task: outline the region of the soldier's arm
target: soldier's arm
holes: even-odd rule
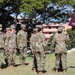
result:
[[[27,48],[27,42],[29,42],[27,39],[27,32],[25,32],[26,39],[25,42]]]
[[[31,35],[30,42],[30,46],[32,50],[32,40],[33,40]]]
[[[17,48],[17,35],[15,33],[15,48]]]
[[[52,48],[55,47],[56,41],[55,36],[57,35],[54,35],[54,37],[52,41],[51,46]]]
[[[67,43],[70,39],[68,33],[65,31],[64,34],[65,40]]]
[[[8,48],[9,38],[10,38],[8,33],[5,38],[5,47],[3,48],[7,49]]]
[[[33,34],[30,39],[30,46],[33,52],[34,48],[34,39]]]
[[[19,48],[20,47],[19,44],[20,37],[21,35],[19,31],[17,34],[17,47]]]
[[[46,46],[48,42],[47,42],[44,34],[40,36],[42,37],[41,40],[42,38],[42,43],[45,48]]]
[[[6,37],[6,32],[4,35],[4,42]]]

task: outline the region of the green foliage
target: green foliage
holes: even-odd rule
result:
[[[68,49],[73,48],[75,47],[75,28],[74,30],[70,29],[66,32],[68,32],[70,39],[70,41],[68,43]]]
[[[50,0],[21,0],[21,4],[20,2],[21,5],[19,9],[21,12],[24,12],[28,14],[31,14],[32,10],[32,8],[39,9],[45,8],[44,7],[45,2],[46,3],[50,3]]]
[[[8,3],[12,3],[16,2],[16,4],[19,3],[18,8],[20,12],[25,12],[27,14],[31,14],[32,12],[32,8],[34,8],[38,10],[42,10],[46,4],[50,4],[51,2],[54,3],[58,3],[60,5],[68,4],[74,6],[75,6],[75,0],[0,0],[0,3],[4,4],[5,2]]]
[[[0,3],[3,3],[4,0],[0,0]]]
[[[75,4],[75,0],[54,0],[53,1],[53,2],[57,3],[61,6],[62,5],[69,4],[67,5],[72,5],[74,8]],[[52,0],[51,0],[51,1],[52,1]]]

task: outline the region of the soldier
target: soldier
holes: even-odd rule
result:
[[[56,32],[53,39],[52,44],[51,46],[55,48],[55,58],[56,56],[55,65],[56,73],[57,73],[60,66],[59,65],[61,60],[63,72],[65,73],[66,72],[66,68],[67,58],[67,50],[66,45],[68,40],[69,41],[70,40],[68,35],[66,31],[65,33],[63,30],[63,27],[59,27],[58,30],[57,34]]]
[[[2,31],[2,25],[0,23],[0,70],[2,65],[2,60],[4,53],[4,35]]]
[[[5,52],[4,51],[5,57],[5,61],[7,66],[10,66],[11,65],[10,56],[10,52],[11,52],[9,48],[9,44],[11,32],[10,27],[7,27],[6,29],[6,33],[4,35],[5,47],[4,46]],[[10,45],[11,45],[11,44],[10,43]]]
[[[14,66],[15,62],[15,57],[16,59],[15,55],[16,57],[16,37],[15,30],[15,26],[11,25],[11,30],[10,28],[6,28],[7,31],[5,35],[5,54],[7,58],[5,58],[5,61],[9,64],[7,65],[11,67],[12,66]],[[6,61],[7,59],[8,61],[9,62]]]
[[[10,57],[11,61],[11,65],[14,66],[15,65],[16,53],[17,43],[16,45],[17,39],[16,35],[15,32],[16,34],[15,27],[14,25],[11,25],[10,29],[11,27],[11,33],[9,45],[9,48],[11,52]]]
[[[17,34],[17,45],[20,52],[20,62],[21,66],[24,66],[25,59],[26,57],[27,45],[27,32],[25,31],[26,29],[26,25],[22,24],[21,25],[21,29]]]
[[[45,65],[45,56],[44,47],[46,46],[46,42],[45,37],[41,30],[43,28],[39,25],[37,25],[36,28],[38,28],[35,35],[33,39],[34,39],[34,41],[33,45],[34,51],[31,52],[35,54],[35,57],[37,61],[37,70],[38,74],[39,74],[45,71],[44,67]],[[41,27],[41,28],[40,29],[40,27]]]
[[[36,60],[34,52],[35,52],[34,45],[34,37],[35,37],[38,30],[39,29],[35,28],[34,27],[33,32],[30,39],[30,46],[33,53],[32,52],[33,56],[33,61],[32,70],[35,71],[36,71]]]

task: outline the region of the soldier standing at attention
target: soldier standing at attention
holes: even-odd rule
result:
[[[26,56],[27,46],[27,32],[25,31],[26,29],[26,25],[24,24],[21,25],[21,29],[17,34],[17,45],[20,52],[20,62],[21,66],[24,66]]]
[[[0,70],[2,65],[2,60],[4,53],[4,35],[2,31],[2,25],[0,23]]]
[[[43,28],[42,25],[36,25],[36,28],[38,28],[38,36],[40,36],[40,39],[41,39],[40,45],[41,44],[41,47],[39,47],[40,48],[40,51],[39,50],[41,57],[39,56],[40,60],[39,60],[40,62],[37,63],[41,63],[40,68],[41,68],[41,72],[46,72],[45,68],[44,68],[45,67],[45,58],[46,58],[46,55],[45,55],[45,48],[47,44],[47,42],[44,34],[43,34]],[[41,60],[41,61],[40,61]]]
[[[11,60],[10,56],[11,54],[11,50],[9,48],[9,44],[11,33],[10,27],[7,27],[6,29],[6,33],[4,35],[5,47],[4,46],[5,52],[4,51],[5,57],[5,59],[6,65],[10,67],[11,65]],[[10,45],[12,46],[11,43]]]
[[[63,30],[63,27],[59,27],[58,30],[57,34],[56,32],[53,39],[52,44],[51,46],[55,48],[55,58],[56,56],[55,64],[56,74],[58,72],[60,61],[61,61],[63,71],[65,74],[66,70],[67,58],[67,50],[66,45],[68,40],[69,41],[70,40],[68,35],[66,31],[65,33]]]
[[[10,57],[11,61],[11,65],[14,66],[15,64],[16,54],[17,42],[16,44],[17,40],[16,34],[15,27],[14,25],[11,25],[10,29],[11,27],[11,36],[10,37],[9,48],[11,52]]]
[[[33,40],[34,38],[34,44],[33,45],[34,51],[31,52],[35,54],[35,55],[37,66],[37,70],[38,74],[40,74],[46,70],[44,69],[45,63],[45,56],[44,47],[46,46],[46,42],[45,37],[41,30],[42,28],[42,26],[41,25],[37,25],[36,27],[37,29],[36,33],[37,32],[34,37]]]
[[[36,71],[36,60],[35,55],[34,51],[35,53],[34,42],[34,37],[35,37],[38,30],[39,29],[35,28],[34,27],[33,32],[30,39],[30,46],[32,51],[33,57],[33,61],[32,70],[35,71]]]

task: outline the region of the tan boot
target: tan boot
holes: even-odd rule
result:
[[[42,74],[41,70],[39,73],[38,71],[38,75],[42,75]]]
[[[19,65],[22,67],[25,67],[25,65],[23,64]]]
[[[12,68],[12,65],[7,66],[10,68]]]
[[[36,72],[36,68],[33,68],[33,72]]]
[[[57,68],[55,72],[58,73],[58,72]]]
[[[0,68],[0,72],[2,69],[3,68]]]
[[[66,72],[65,68],[63,71],[64,75]]]
[[[12,65],[11,66],[12,68],[16,68]]]

